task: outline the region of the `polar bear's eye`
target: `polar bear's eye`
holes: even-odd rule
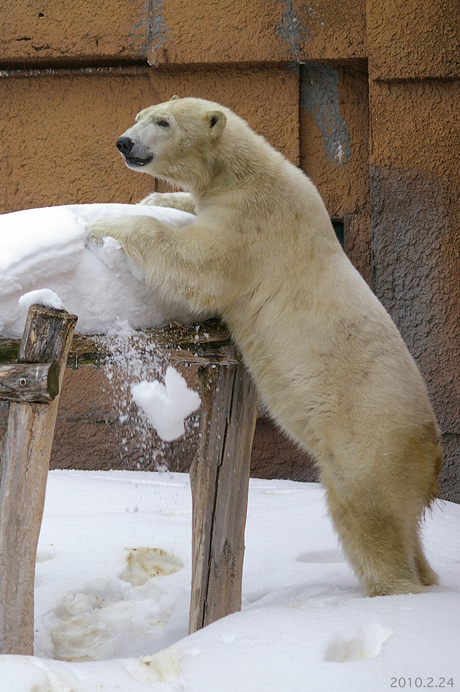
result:
[[[165,128],[169,127],[169,122],[165,120],[161,120],[157,122],[157,125],[161,127],[165,127]]]

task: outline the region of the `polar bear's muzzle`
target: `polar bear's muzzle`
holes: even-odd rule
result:
[[[133,140],[129,137],[125,136],[120,136],[116,143],[116,146],[118,150],[125,159],[128,166],[136,167],[140,166],[144,166],[150,163],[153,159],[151,152],[143,151],[138,151]]]

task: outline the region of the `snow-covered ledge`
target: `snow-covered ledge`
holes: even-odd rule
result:
[[[78,331],[84,334],[103,334],[125,328],[154,327],[174,319],[182,323],[193,321],[193,314],[174,302],[162,299],[154,289],[148,290],[139,269],[133,265],[114,239],[107,237],[102,247],[87,242],[86,231],[87,224],[98,218],[128,215],[149,215],[180,229],[194,222],[194,215],[173,209],[138,205],[113,204],[90,204],[41,208],[14,212],[0,216],[0,336],[18,338],[22,335],[28,307],[32,302],[46,302],[56,307],[63,307],[79,316]],[[39,291],[28,298],[27,293]]]

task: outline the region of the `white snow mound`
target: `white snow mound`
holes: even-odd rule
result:
[[[127,215],[152,216],[174,227],[182,228],[193,223],[195,216],[178,210],[140,205],[114,204],[90,204],[50,207],[20,211],[0,215],[0,336],[16,338],[22,335],[30,297],[23,296],[37,290],[37,302],[63,306],[78,316],[77,332],[91,334],[102,334],[123,324],[133,328],[152,327],[172,319],[187,321],[194,318],[187,310],[147,289],[140,271],[127,257],[116,240],[108,237],[101,247],[87,241],[86,228],[91,221],[103,217],[117,217]]]
[[[28,310],[32,304],[38,304],[57,309],[65,309],[64,305],[58,295],[50,289],[45,288],[43,289],[33,290],[21,296],[18,302],[19,307]]]

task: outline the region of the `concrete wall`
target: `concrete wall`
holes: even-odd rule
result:
[[[372,286],[392,315],[425,377],[443,435],[446,462],[442,472],[442,484],[447,497],[460,501],[460,323],[460,184],[458,156],[460,141],[460,124],[457,115],[460,102],[460,15],[457,2],[446,0],[436,4],[400,0],[390,3],[368,2],[367,26],[369,45],[370,158],[372,239]]]
[[[105,3],[40,0],[8,0],[2,5],[0,47],[0,124],[2,141],[0,211],[76,202],[134,202],[153,188],[154,180],[125,170],[113,142],[130,123],[138,110],[176,94],[212,98],[234,109],[315,181],[333,219],[344,221],[346,252],[392,314],[425,377],[443,433],[446,456],[442,483],[445,496],[460,501],[459,351],[460,257],[458,152],[460,148],[460,17],[457,0],[441,0],[435,5],[418,0],[358,0],[320,0],[310,3],[293,0],[201,0],[109,0]],[[98,378],[81,371],[70,373],[53,455],[57,465],[68,464],[72,436],[77,429],[89,466],[97,465],[102,453],[90,429],[90,420],[110,418],[100,396]],[[254,457],[262,476],[311,477],[309,463],[261,418],[258,425],[259,445]],[[105,453],[105,465],[120,463],[118,449],[112,458]],[[137,458],[134,441],[122,464]],[[91,392],[94,400],[90,407],[84,392]]]

